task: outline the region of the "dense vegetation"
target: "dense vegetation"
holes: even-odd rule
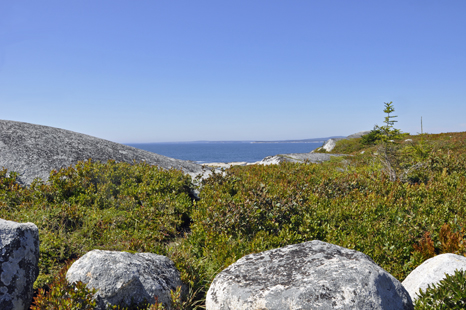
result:
[[[166,171],[146,164],[103,163],[83,162],[76,166],[52,172],[48,183],[37,181],[28,188],[15,184],[15,173],[0,172],[0,218],[22,222],[34,222],[40,229],[40,274],[37,282],[36,309],[66,309],[65,301],[72,303],[71,292],[80,292],[79,303],[85,300],[86,288],[67,287],[61,269],[71,260],[78,258],[91,249],[121,250],[134,252],[147,251],[168,256],[175,261],[183,280],[191,287],[190,300],[178,303],[176,309],[191,309],[194,304],[202,306],[203,299],[211,281],[217,273],[244,255],[295,243],[317,239],[360,251],[370,256],[381,266],[401,281],[416,267],[428,258],[443,252],[465,253],[466,195],[466,133],[408,136],[394,142],[356,139],[339,141],[334,152],[349,154],[322,164],[305,164],[285,163],[269,166],[235,166],[202,181],[199,201],[191,197],[192,184],[190,178],[175,170]],[[387,162],[396,174],[394,180],[387,166]],[[389,157],[383,152],[389,142]]]

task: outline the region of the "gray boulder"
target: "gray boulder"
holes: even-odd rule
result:
[[[156,165],[166,169],[173,168],[180,169],[193,176],[203,173],[202,166],[191,162],[171,158],[143,150],[82,134],[62,129],[14,121],[0,120],[0,166],[19,173],[19,182],[28,185],[37,177],[45,181],[48,179],[51,170],[74,165],[79,161],[91,159],[95,161],[106,162],[111,159],[121,162],[131,163],[144,161],[152,165]]]
[[[299,309],[355,309],[364,310],[385,309],[414,309],[408,293],[403,287],[400,282],[376,264],[365,254],[338,246],[316,240],[245,256],[230,266],[217,275],[208,291],[206,302],[207,310],[214,310],[233,309],[237,310],[256,309],[266,310]]]
[[[141,253],[133,254],[125,252],[94,250],[89,252],[72,264],[67,273],[67,280],[71,283],[79,281],[87,284],[87,288],[94,288],[98,290],[94,296],[98,304],[98,309],[105,309],[106,304],[115,305],[130,305],[132,302],[139,303],[145,300],[153,304],[155,297],[166,306],[169,306],[171,298],[170,293],[171,290],[175,291],[179,287],[184,287],[181,281],[179,273],[174,264],[170,259],[164,256],[151,253]]]
[[[428,285],[437,284],[446,277],[446,274],[452,275],[457,270],[466,270],[466,257],[454,254],[449,253],[445,254],[441,254],[427,260],[411,272],[402,283],[405,288],[409,293],[414,302],[419,296],[418,295],[420,288],[424,291],[427,289]]]
[[[39,253],[39,238],[37,226],[31,223],[18,223],[11,221],[0,219],[0,309],[5,310],[24,310],[28,309],[32,301],[33,293],[33,285],[39,273],[38,265]]]

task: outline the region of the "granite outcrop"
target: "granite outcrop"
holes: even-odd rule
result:
[[[144,161],[149,164],[159,166],[167,169],[171,168],[180,169],[184,172],[193,176],[204,173],[201,166],[192,162],[175,159],[95,137],[67,130],[51,127],[7,120],[0,120],[0,166],[19,173],[18,182],[28,186],[37,177],[45,181],[49,178],[50,171],[74,165],[79,161],[91,159],[95,161],[105,162],[112,160],[131,163]]]

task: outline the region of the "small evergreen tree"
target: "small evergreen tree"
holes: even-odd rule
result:
[[[381,141],[386,142],[393,140],[398,140],[403,138],[406,134],[402,133],[401,130],[394,128],[394,124],[398,121],[394,120],[399,116],[393,115],[389,115],[395,111],[392,101],[388,103],[384,101],[385,109],[382,111],[387,114],[384,121],[385,125],[378,128],[380,133],[379,137]]]
[[[395,110],[393,106],[392,100],[390,103],[384,102],[385,108],[383,111],[387,114],[384,121],[385,125],[380,127],[376,126],[373,130],[377,132],[378,138],[382,143],[378,151],[380,160],[391,181],[396,181],[400,176],[400,164],[399,147],[396,143],[396,141],[401,139],[408,134],[406,134],[401,132],[401,130],[394,128],[396,115],[391,115]]]
[[[401,130],[394,128],[394,124],[398,121],[394,120],[399,116],[391,115],[395,110],[393,106],[393,102],[392,101],[388,103],[384,102],[386,108],[383,110],[387,115],[384,121],[385,125],[381,126],[375,125],[372,131],[368,134],[363,136],[360,141],[364,145],[371,145],[376,144],[382,142],[390,142],[396,140],[402,139],[406,134],[401,132]]]

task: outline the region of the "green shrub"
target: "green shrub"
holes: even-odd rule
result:
[[[369,133],[361,137],[360,142],[363,145],[367,146],[374,145],[381,141],[380,138],[380,137],[383,133],[381,129],[376,125]]]
[[[160,253],[165,253],[165,244],[183,235],[189,228],[192,200],[190,196],[191,179],[180,171],[172,170],[167,171],[144,163],[133,165],[111,161],[104,163],[87,161],[78,163],[75,167],[64,168],[59,171],[52,171],[48,184],[36,181],[29,187],[18,187],[12,180],[12,176],[6,177],[4,172],[0,184],[0,194],[1,200],[0,217],[20,222],[33,222],[38,226],[40,237],[40,258],[39,262],[40,274],[35,287],[46,287],[67,260],[78,257],[93,249],[136,251],[146,251]]]
[[[400,280],[424,260],[414,247],[427,231],[431,231],[434,244],[439,244],[439,231],[444,223],[451,223],[457,218],[457,225],[465,225],[466,196],[460,193],[466,193],[466,157],[462,152],[453,154],[446,149],[440,149],[430,154],[423,169],[427,183],[393,182],[370,153],[344,159],[346,167],[342,170],[343,159],[320,164],[307,165],[286,163],[274,166],[256,166],[234,167],[226,171],[226,176],[218,175],[205,181],[200,194],[201,199],[193,210],[192,234],[186,240],[191,246],[193,256],[204,260],[207,274],[224,268],[244,255],[294,243],[317,239],[361,251],[369,255],[380,265]],[[406,157],[402,163],[410,164],[410,158]],[[453,144],[447,148],[457,148]]]
[[[456,270],[454,275],[446,275],[446,278],[442,280],[437,284],[428,285],[428,287],[424,292],[420,289],[419,297],[415,303],[415,310],[421,310],[434,309],[438,310],[457,309],[466,309],[466,271],[462,270]]]
[[[39,289],[37,294],[34,298],[34,300],[30,310],[90,310],[96,308],[96,302],[93,297],[97,290],[93,289],[89,290],[84,283],[80,282],[69,284],[66,278],[66,273],[73,262],[68,262],[60,271],[55,279],[48,289],[49,290]]]
[[[340,154],[353,154],[357,152],[359,153],[363,150],[365,150],[366,146],[361,144],[360,142],[361,138],[354,138],[352,139],[344,139],[336,141],[335,147],[334,148],[331,152],[331,153]]]
[[[245,255],[291,244],[317,239],[360,251],[372,257],[376,263],[401,280],[427,258],[446,251],[464,254],[466,216],[466,133],[411,136],[412,141],[400,143],[400,167],[407,172],[404,180],[392,181],[375,154],[375,147],[362,145],[358,139],[346,140],[345,149],[352,152],[353,156],[335,158],[322,164],[307,164],[285,163],[279,165],[234,167],[203,181],[199,201],[193,201],[190,192],[192,184],[190,178],[175,170],[167,171],[144,164],[102,163],[82,162],[74,168],[66,168],[52,173],[48,184],[37,181],[29,187],[18,186],[15,182],[16,174],[0,170],[0,217],[20,222],[34,222],[40,229],[40,274],[35,287],[47,290],[67,260],[78,257],[93,249],[144,251],[165,255],[174,261],[184,283],[188,284],[192,292],[187,301],[178,301],[177,309],[192,309],[203,306],[207,289],[215,276],[226,267]],[[423,143],[421,154],[411,147]],[[408,170],[419,162],[423,166]]]

